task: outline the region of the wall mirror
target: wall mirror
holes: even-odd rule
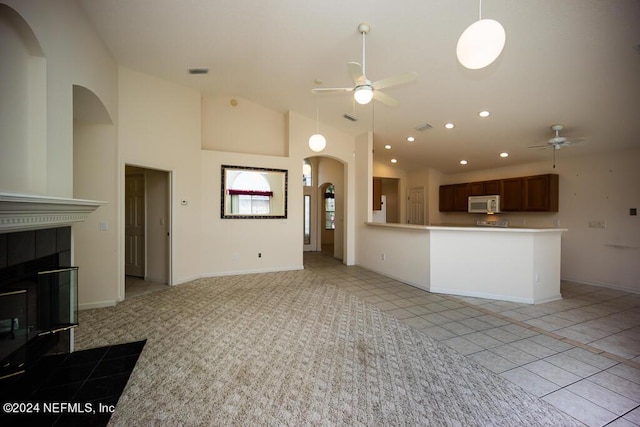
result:
[[[288,170],[237,166],[221,165],[221,218],[225,219],[234,218],[244,219],[249,218],[257,219],[280,218],[287,218],[287,200]]]

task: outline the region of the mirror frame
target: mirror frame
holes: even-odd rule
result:
[[[221,165],[221,219],[286,219],[288,210],[288,170],[268,168],[228,165]],[[275,180],[276,185],[271,188],[274,194],[273,198],[282,199],[277,201],[279,209],[276,209],[277,214],[234,214],[230,212],[229,206],[230,197],[228,193],[227,182],[227,174],[234,171],[249,172],[257,172],[267,174],[272,178],[269,180],[272,185]],[[280,198],[276,195],[282,195]]]

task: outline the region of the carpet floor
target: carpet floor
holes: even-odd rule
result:
[[[83,349],[146,339],[147,343],[111,418],[110,425],[257,425],[282,426],[316,425],[383,426],[409,425],[458,426],[581,426],[577,421],[447,347],[381,311],[371,304],[328,283],[309,270],[201,279],[162,291],[126,300],[114,307],[80,312],[80,325],[76,330],[76,348]]]

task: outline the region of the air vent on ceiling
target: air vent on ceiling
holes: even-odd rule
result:
[[[425,124],[421,124],[415,127],[415,130],[419,131],[423,131],[433,128],[431,127],[433,126],[428,123],[423,123]]]
[[[199,75],[208,74],[209,70],[208,68],[189,68],[188,70],[189,74],[195,75]]]
[[[344,118],[353,122],[355,122],[359,120],[356,116],[351,115],[347,114],[344,114],[343,116]]]

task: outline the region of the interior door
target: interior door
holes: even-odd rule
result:
[[[414,188],[410,189],[409,200],[409,214],[408,223],[411,224],[424,225],[424,187]]]
[[[144,174],[133,174],[125,176],[125,274],[140,277],[144,277],[145,271],[145,181]]]

